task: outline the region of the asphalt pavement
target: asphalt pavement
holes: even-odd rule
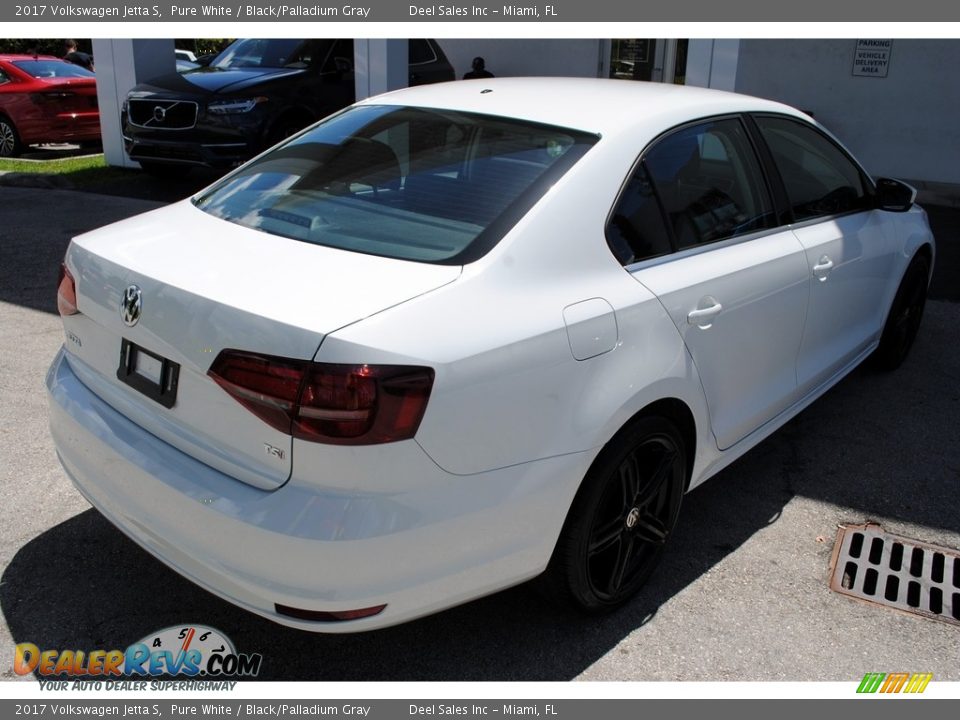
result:
[[[623,610],[605,618],[585,618],[552,608],[530,583],[397,628],[351,636],[318,636],[281,627],[229,605],[179,577],[129,541],[85,502],[60,469],[48,434],[44,375],[63,338],[54,298],[58,265],[71,235],[156,207],[160,203],[69,191],[0,187],[0,659],[0,679],[16,679],[9,662],[14,643],[31,642],[43,648],[120,649],[156,630],[180,623],[202,623],[225,631],[240,651],[264,654],[262,680],[829,680],[857,682],[867,672],[932,672],[935,680],[960,680],[960,627],[848,599],[828,590],[828,567],[838,523],[878,522],[887,530],[926,542],[960,549],[960,354],[956,351],[960,318],[960,210],[930,208],[940,249],[932,295],[916,346],[906,364],[892,375],[859,369],[752,452],[685,498],[678,530],[660,568],[641,596]]]

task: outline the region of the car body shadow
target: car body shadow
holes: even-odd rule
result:
[[[5,570],[0,585],[0,604],[14,640],[52,649],[120,649],[164,627],[186,623],[206,624],[227,633],[240,652],[264,654],[260,680],[459,680],[567,680],[577,676],[657,615],[659,609],[765,528],[777,522],[786,505],[798,495],[831,504],[855,523],[883,517],[898,523],[960,532],[956,479],[960,444],[952,431],[960,400],[955,386],[945,393],[933,380],[957,372],[957,359],[932,352],[943,345],[952,314],[934,306],[913,355],[902,372],[882,375],[863,367],[745,456],[685,497],[680,521],[659,568],[639,596],[614,614],[589,618],[553,606],[528,583],[398,627],[363,634],[321,635],[285,628],[230,605],[177,575],[129,540],[92,509],[55,526],[22,547]],[[938,445],[941,454],[931,454],[927,445]],[[771,546],[772,556],[785,551]],[[893,405],[899,413],[882,412]]]
[[[185,580],[130,541],[95,510],[84,511],[25,544],[6,569],[0,583],[0,605],[15,642],[30,642],[47,649],[122,649],[160,628],[183,623],[207,624],[228,634],[240,652],[263,653],[261,680],[561,680],[573,678],[657,614],[657,609],[776,517],[789,496],[768,483],[763,461],[755,458],[687,496],[676,535],[653,579],[635,601],[608,617],[586,617],[554,606],[537,591],[534,581],[401,626],[362,634],[320,635],[283,627],[237,608]],[[745,504],[737,496],[753,498]]]

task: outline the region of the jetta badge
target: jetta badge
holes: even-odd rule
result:
[[[120,305],[120,312],[123,322],[130,327],[136,325],[140,318],[142,306],[142,297],[141,290],[136,284],[131,284],[125,290]]]

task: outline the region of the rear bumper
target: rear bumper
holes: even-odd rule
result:
[[[99,113],[95,112],[78,113],[64,112],[48,118],[42,123],[36,123],[23,130],[21,139],[25,144],[58,143],[77,141],[87,141],[100,140],[101,136]]]
[[[485,595],[537,575],[546,566],[572,498],[590,460],[586,453],[572,454],[472,476],[453,476],[439,469],[414,443],[397,456],[395,493],[372,493],[323,490],[323,478],[294,478],[276,491],[263,491],[230,478],[157,439],[106,404],[80,382],[62,349],[48,372],[51,432],[62,464],[80,492],[118,528],[174,570],[234,604],[285,625],[318,632],[354,632],[393,625]],[[339,612],[387,604],[377,616],[341,622],[306,621],[278,614],[276,605],[323,612]],[[327,466],[322,473],[335,473],[337,468]]]

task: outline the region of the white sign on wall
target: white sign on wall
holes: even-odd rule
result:
[[[856,44],[853,68],[853,75],[858,76],[883,78],[887,77],[892,47],[892,40],[872,39],[859,39]]]

